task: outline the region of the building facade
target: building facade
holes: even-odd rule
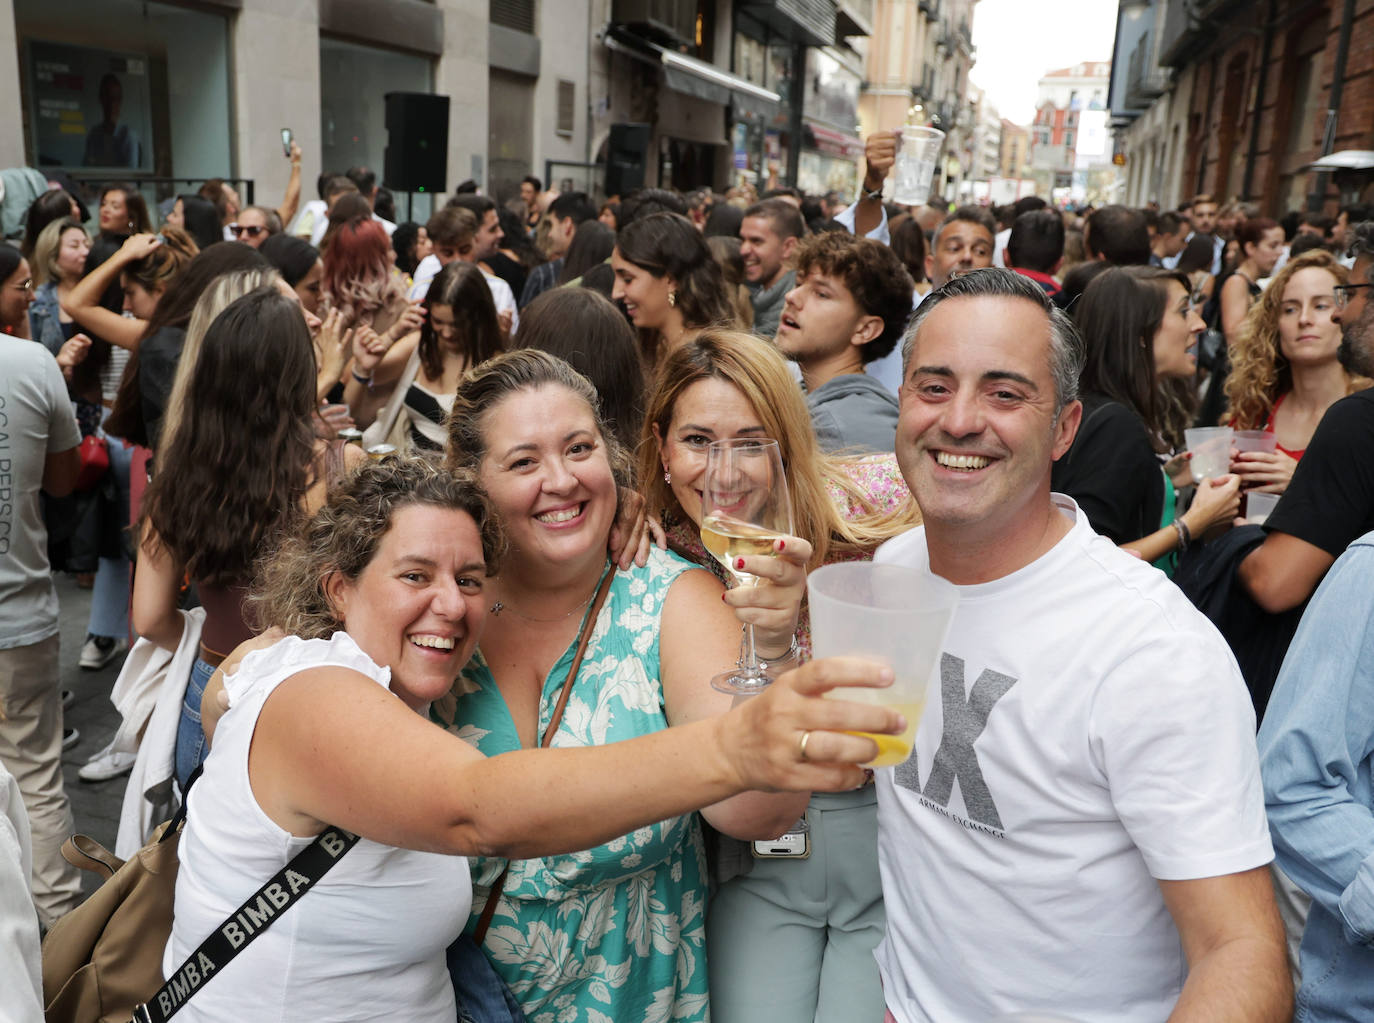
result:
[[[303,151],[303,201],[314,198],[317,176],[363,164],[383,175],[387,144],[386,93],[435,93],[449,97],[446,189],[470,178],[502,202],[516,195],[521,177],[533,173],[551,187],[604,194],[608,163],[623,171],[613,182],[722,190],[744,177],[766,187],[800,182],[807,190],[853,189],[862,145],[857,132],[863,37],[870,31],[872,0],[371,0],[0,0],[0,82],[17,100],[0,124],[0,165],[62,169],[94,190],[104,180],[135,180],[150,200],[164,200],[215,176],[237,181],[250,199],[274,206],[281,200],[289,170],[280,131],[290,128]],[[432,208],[432,194],[397,196],[400,215],[424,219]],[[117,106],[118,128],[94,131],[108,116],[103,104]],[[104,153],[89,149],[88,138],[106,139]]]
[[[1030,146],[1031,132],[1028,127],[1017,125],[1004,117],[1000,122],[999,168],[998,173],[1000,177],[1019,180],[1026,177],[1030,167]]]
[[[1315,173],[1308,164],[1331,152],[1374,149],[1374,0],[1122,0],[1119,6],[1111,98],[1114,145],[1127,170],[1124,200],[1133,203],[1156,201],[1167,208],[1200,192],[1251,203],[1271,217],[1301,208],[1333,212],[1339,204],[1372,197],[1368,172]]]

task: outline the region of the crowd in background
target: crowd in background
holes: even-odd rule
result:
[[[364,836],[359,848],[235,966],[243,980],[205,986],[186,1017],[452,1018],[467,978],[491,969],[530,1020],[981,1019],[1024,1009],[1141,1019],[1287,1019],[1289,967],[1313,1020],[1374,1015],[1368,975],[1374,823],[1367,536],[1374,526],[1374,308],[1368,305],[1374,217],[1367,206],[1279,216],[1202,194],[1176,208],[1056,208],[1033,196],[1006,207],[882,202],[896,141],[883,132],[867,140],[862,195],[641,190],[603,202],[529,178],[505,205],[467,181],[424,223],[397,223],[395,201],[368,167],[320,176],[316,198],[301,205],[298,150],[282,207],[244,206],[224,181],[150,209],[134,186],[106,186],[93,211],[59,187],[32,202],[20,244],[0,246],[0,397],[34,421],[17,451],[0,583],[0,763],[17,780],[31,833],[21,861],[44,928],[80,902],[80,880],[57,850],[72,828],[60,760],[81,738],[62,725],[53,570],[93,589],[82,669],[115,664],[137,639],[171,659],[172,725],[127,729],[84,762],[84,781],[194,784],[165,970],[169,976],[223,916],[328,823]],[[1047,628],[1076,670],[1101,672],[1099,705],[998,738],[1018,783],[988,792],[974,745],[999,700],[1030,705],[1029,687],[994,660],[942,661],[944,739],[894,771],[858,772],[869,751],[822,689],[875,676],[811,668],[807,573],[838,561],[909,558],[913,536],[929,542],[928,569]],[[726,570],[702,537],[706,447],[734,437],[779,443],[796,534]],[[1049,616],[996,591],[1017,572],[971,578],[937,564],[944,549],[980,565],[1000,543],[949,540],[1015,506],[1020,486],[1062,494],[1081,563],[1048,546],[1017,567],[1048,573]],[[740,706],[705,681],[735,657],[742,625],[786,681]],[[959,843],[995,834],[1025,873],[984,873]],[[1221,467],[1203,472],[1192,429],[1229,426]],[[1056,849],[1101,842],[1101,861],[1066,873]],[[1178,718],[1143,710],[1140,687],[1157,687]],[[805,856],[766,852],[778,835],[804,835]],[[982,927],[982,947],[922,948]],[[1002,650],[989,630],[959,635],[969,650]],[[1042,414],[1052,444],[1012,421]],[[1150,735],[1173,751],[1172,767],[1144,748]],[[893,730],[868,707],[867,731]]]

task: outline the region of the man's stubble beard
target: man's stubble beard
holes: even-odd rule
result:
[[[1342,365],[1352,374],[1367,377],[1374,377],[1374,302],[1367,302],[1360,318],[1344,329],[1338,356]]]

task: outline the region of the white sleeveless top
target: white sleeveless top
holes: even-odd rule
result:
[[[466,858],[398,849],[363,839],[344,855],[324,877],[221,971],[208,979],[184,1005],[180,1020],[330,1021],[405,1020],[453,1023],[457,1012],[444,952],[461,932],[471,910],[470,872]],[[268,818],[251,792],[247,767],[250,744],[263,703],[278,684],[299,671],[331,665],[354,669],[389,689],[390,672],[371,661],[345,632],[326,640],[287,639],[245,656],[237,672],[224,680],[231,705],[216,728],[213,748],[189,796],[187,824],[180,840],[173,929],[163,956],[164,977],[177,970],[193,949],[312,839],[293,837]]]

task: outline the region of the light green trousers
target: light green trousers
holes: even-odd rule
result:
[[[882,1023],[885,1002],[873,953],[884,932],[885,923],[877,856],[877,812],[875,787],[870,785],[852,793],[814,795],[806,813],[811,829],[810,858],[755,859],[750,873],[725,882],[713,898],[707,914],[707,937],[712,1023],[755,1023],[761,1019],[788,1023]]]

